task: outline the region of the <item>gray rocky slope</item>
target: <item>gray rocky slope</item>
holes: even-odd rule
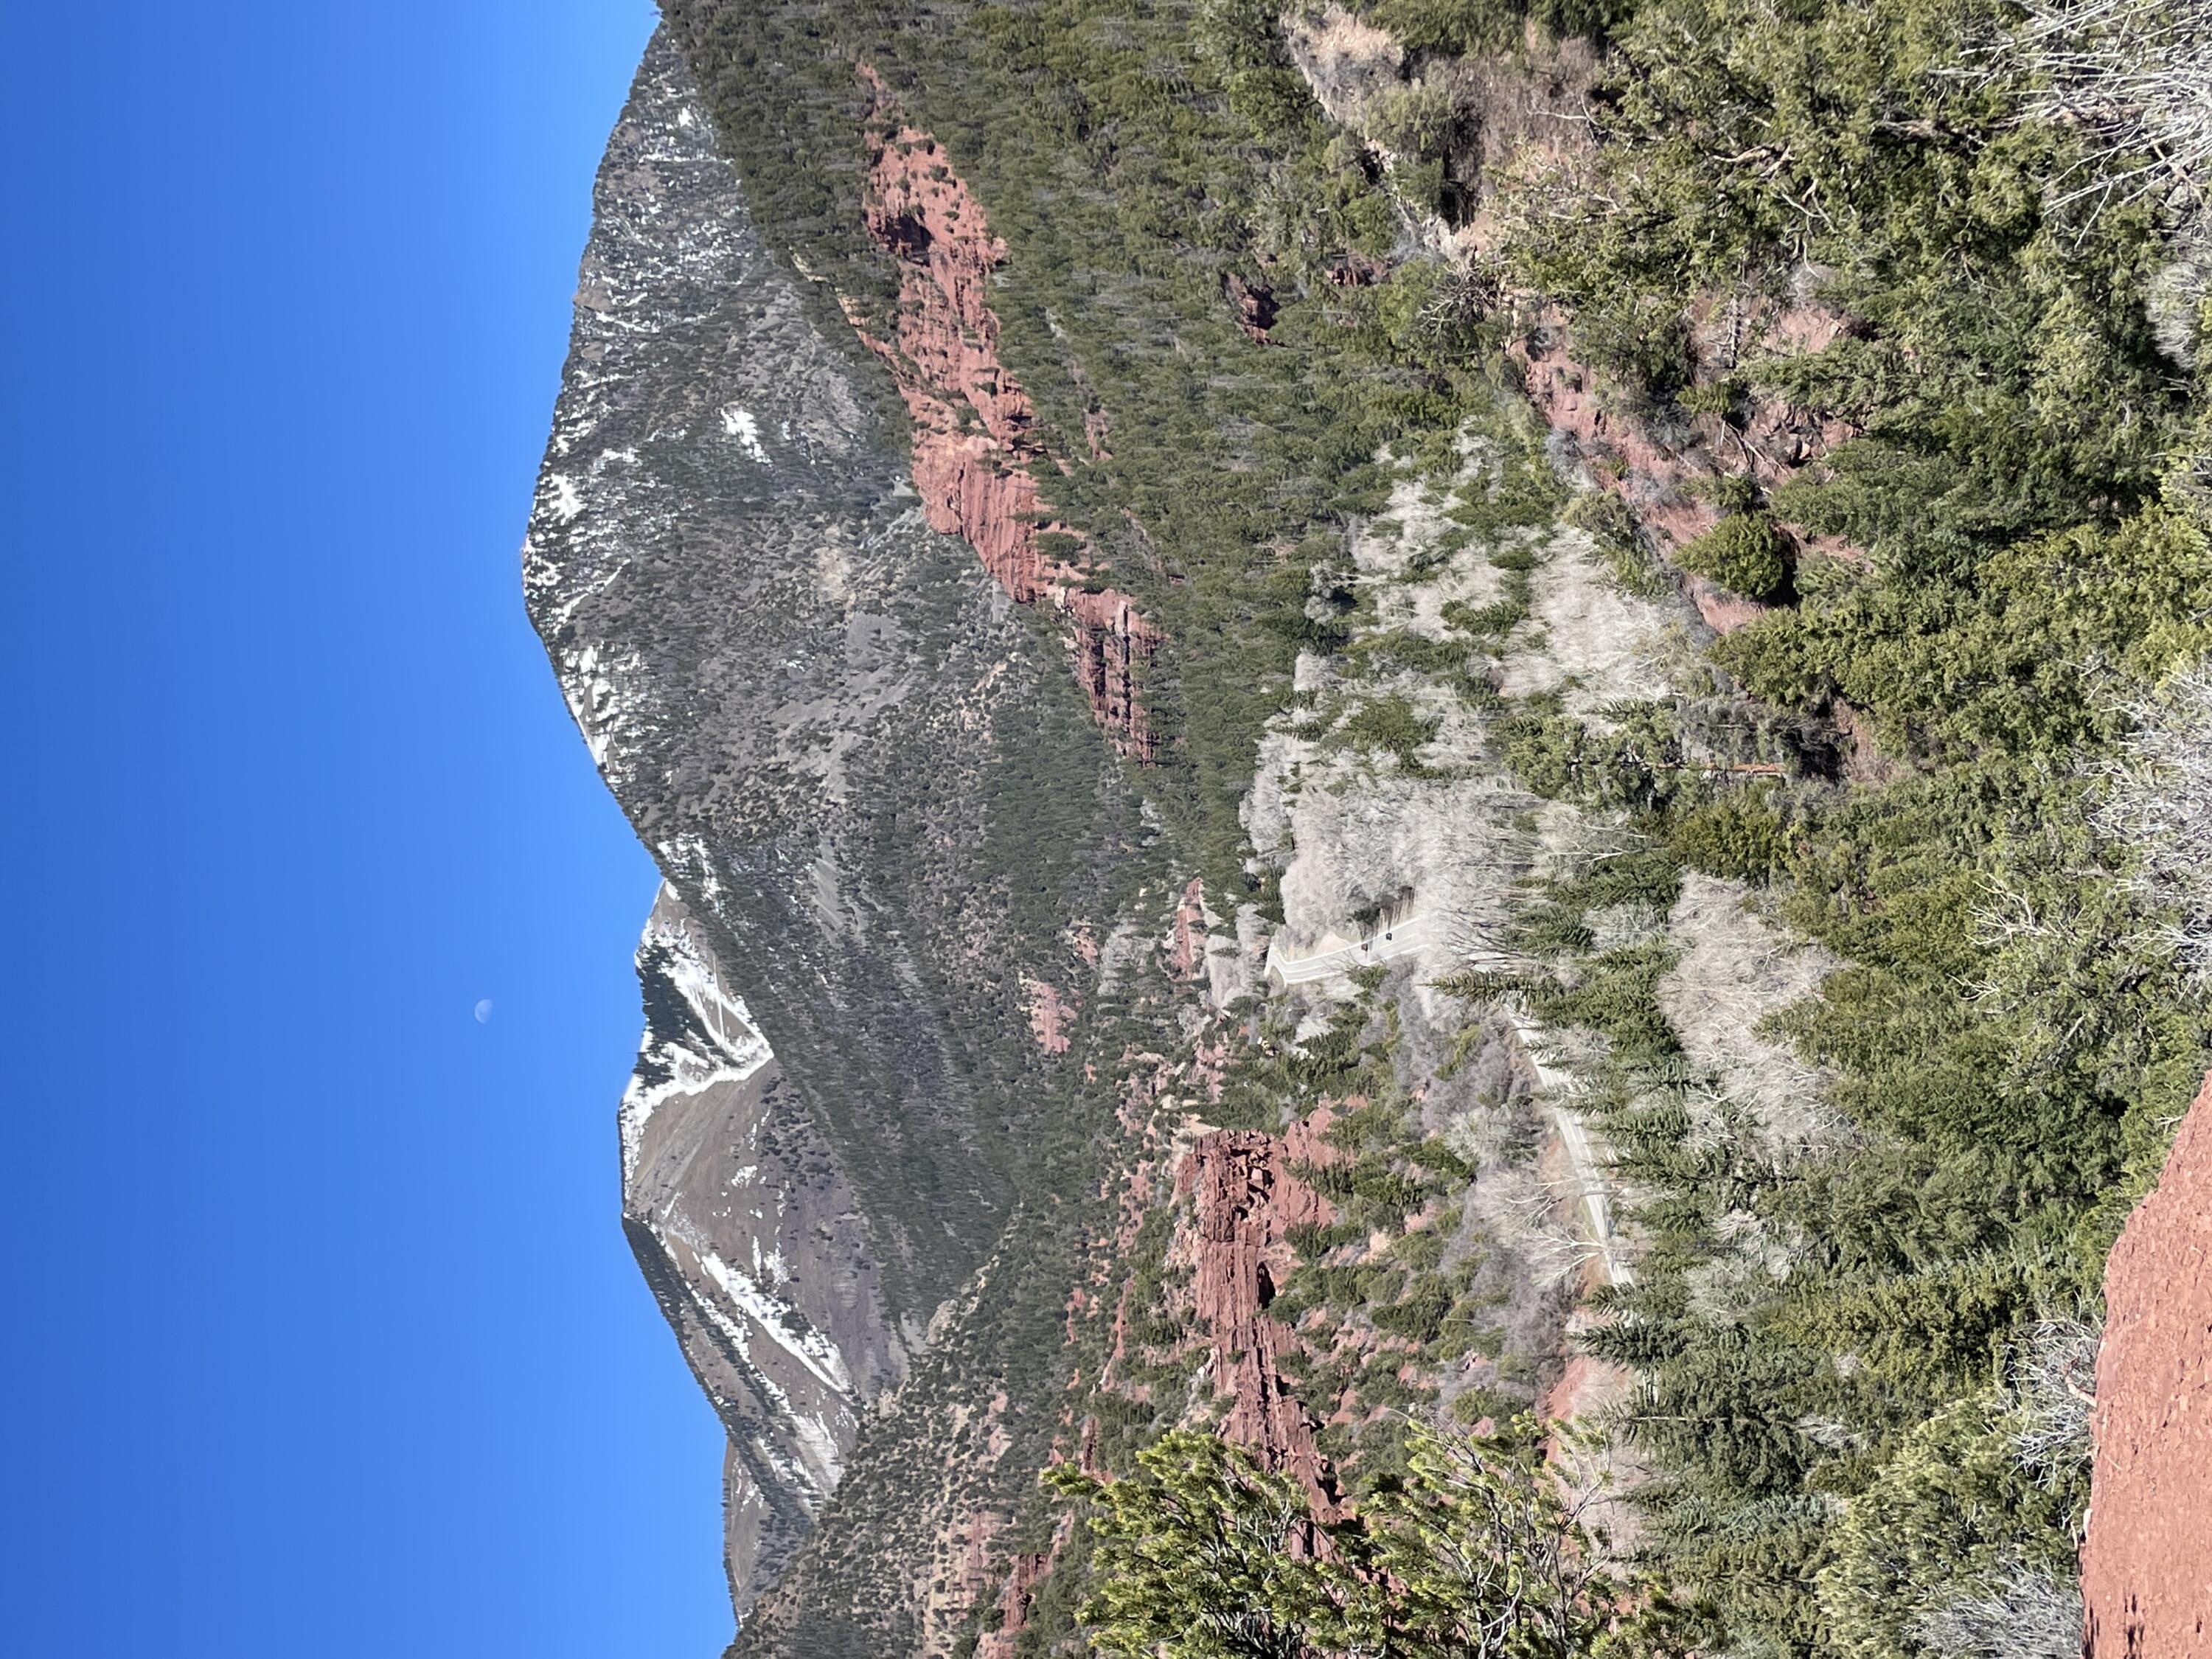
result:
[[[1127,801],[1051,642],[978,568],[970,550],[925,527],[872,363],[760,244],[678,50],[662,35],[652,44],[600,168],[569,353],[523,555],[528,609],[597,764],[665,875],[638,953],[647,1030],[621,1115],[625,1228],[690,1364],[728,1429],[728,1564],[740,1613],[783,1571],[848,1467],[866,1413],[976,1304],[979,1269],[1005,1231],[1066,1057],[1042,1054],[1028,1025],[1028,987],[1066,975],[1069,915],[1095,914],[1121,860]]]

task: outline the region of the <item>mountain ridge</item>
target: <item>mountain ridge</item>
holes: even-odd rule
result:
[[[1980,0],[1735,17],[1735,0],[1639,0],[1555,39],[1559,8],[1258,7],[672,4],[603,167],[571,356],[524,562],[532,613],[592,753],[666,878],[639,952],[648,1025],[623,1116],[625,1225],[732,1441],[729,1553],[741,1656],[1076,1654],[1117,1613],[1097,1494],[1194,1431],[1241,1444],[1342,1538],[1401,1498],[1435,1443],[1546,1419],[1544,1476],[1604,1526],[1599,1565],[1645,1573],[1644,1604],[1762,1655],[1959,1653],[1983,1610],[2068,1608],[2093,1457],[2086,1421],[2053,1406],[2037,1331],[2094,1331],[2098,1265],[2212,1054],[2197,982],[2169,945],[2212,909],[2165,852],[2200,787],[2188,666],[2212,646],[2212,546],[2188,459],[2192,404],[2138,268],[2185,245],[2184,228],[2077,215],[2000,79],[1945,78]],[[1785,95],[1804,52],[1856,52],[1837,97],[1919,100],[1832,177],[1832,110]],[[1778,231],[1766,183],[1788,167],[1850,198],[1893,263],[1878,268],[1817,219]],[[1980,247],[2008,306],[1969,329],[1924,216]],[[1722,118],[1765,139],[1710,156],[1683,137]],[[1540,89],[1580,100],[1583,138],[1549,133]],[[1962,144],[1983,155],[1972,190],[1939,190]]]

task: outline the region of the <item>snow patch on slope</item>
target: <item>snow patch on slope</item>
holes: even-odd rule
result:
[[[720,1085],[745,1082],[773,1057],[769,1046],[756,1028],[741,996],[722,985],[714,965],[699,948],[687,923],[674,917],[672,890],[665,882],[635,956],[641,976],[657,976],[680,996],[692,1016],[681,1036],[648,1024],[641,1045],[639,1065],[620,1103],[619,1120],[625,1177],[634,1172],[646,1127],[657,1109],[672,1097],[697,1094]]]
[[[762,465],[768,464],[769,457],[763,445],[757,420],[750,412],[734,404],[723,407],[720,412],[725,434],[736,439],[744,453],[751,459]]]
[[[781,1347],[827,1387],[849,1392],[853,1385],[842,1357],[829,1341],[811,1328],[794,1332],[783,1318],[788,1305],[764,1290],[759,1282],[709,1251],[702,1256],[702,1265],[728,1299],[753,1321],[769,1339]]]

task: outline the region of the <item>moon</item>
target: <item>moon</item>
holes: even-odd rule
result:
[[[475,1020],[480,1024],[488,1023],[491,1016],[493,1006],[492,1000],[487,998],[479,1000],[474,1005],[473,1014]]]

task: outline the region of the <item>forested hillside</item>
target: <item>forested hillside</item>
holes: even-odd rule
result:
[[[1071,591],[1124,594],[1158,642],[1130,671],[1152,747],[1123,763],[1209,926],[1307,945],[1322,910],[1284,890],[1316,843],[1265,828],[1267,791],[1411,802],[1458,835],[1496,808],[1496,903],[1459,902],[1449,962],[1359,969],[1322,992],[1249,982],[1171,1036],[1212,1079],[1204,1099],[1149,1109],[1163,1172],[1204,1132],[1267,1139],[1267,1191],[1314,1204],[1264,1237],[1256,1320],[1207,1347],[1205,1260],[1174,1243],[1206,1189],[1155,1182],[1069,1318],[1054,1474],[1010,1528],[959,1642],[985,1654],[2021,1656],[2076,1652],[2088,1413],[2106,1256],[2212,1061],[2205,985],[2212,725],[2212,402],[2201,367],[2212,264],[2212,9],[2195,0],[1370,0],[1279,9],[1263,0],[665,0],[763,238],[808,281],[823,325],[895,341],[936,220],[885,233],[871,171],[885,149],[919,145],[988,222],[996,368],[1019,386],[1036,545]],[[1571,1267],[1537,1282],[1537,1226],[1482,1196],[1548,1164],[1533,1113],[1551,1068],[1600,1149],[1618,1241],[1582,1205]],[[1208,1399],[1245,1365],[1311,1424],[1263,1435]],[[1758,952],[1809,967],[1766,1004],[1698,988]],[[1373,940],[1422,905],[1349,882],[1334,926]],[[1550,1425],[1570,1359],[1626,1382]],[[1604,617],[1638,619],[1633,669],[1592,655]],[[1431,854],[1407,893],[1476,880]]]

